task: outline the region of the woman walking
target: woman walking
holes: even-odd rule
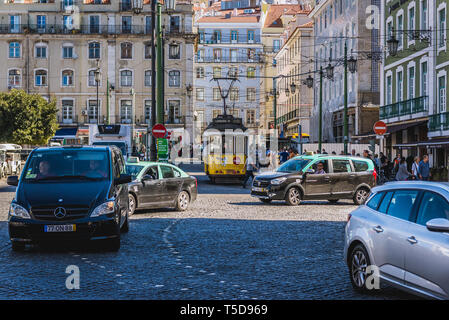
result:
[[[396,180],[399,181],[405,181],[409,178],[411,174],[408,172],[407,168],[407,164],[405,158],[401,158],[400,163],[399,161],[398,169],[396,175]]]

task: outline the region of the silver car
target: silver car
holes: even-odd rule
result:
[[[379,275],[380,282],[385,281],[400,288],[418,295],[439,299],[449,299],[449,183],[423,182],[408,181],[388,183],[382,186],[373,188],[366,202],[355,210],[349,215],[345,231],[345,260],[348,266],[351,283],[356,290],[365,291],[373,288],[373,275]]]

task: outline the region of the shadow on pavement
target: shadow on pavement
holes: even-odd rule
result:
[[[11,186],[4,184],[6,185],[0,185],[0,193],[5,192],[15,192],[16,187],[15,186]]]
[[[229,202],[229,204],[234,205],[240,205],[245,206],[252,205],[273,206],[290,206],[285,203],[285,201],[279,200],[275,200],[277,201],[273,201],[270,203],[264,203],[260,201],[248,202],[250,201],[242,202]],[[299,207],[304,206],[312,205],[315,206],[319,205],[334,206],[352,206],[350,205],[356,206],[351,202],[346,202],[348,203],[343,202],[331,203],[327,201],[302,201]]]

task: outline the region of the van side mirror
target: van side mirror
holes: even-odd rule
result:
[[[127,184],[131,182],[132,180],[132,179],[131,175],[125,174],[121,174],[119,178],[115,178],[114,180],[114,184],[116,185]]]
[[[426,226],[429,231],[440,232],[449,232],[449,220],[447,219],[441,218],[437,218],[431,220],[426,223]]]
[[[8,176],[7,180],[7,184],[13,186],[18,186],[18,182],[19,182],[18,176]]]

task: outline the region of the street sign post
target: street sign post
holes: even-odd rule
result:
[[[166,136],[167,132],[167,130],[164,125],[160,124],[156,124],[152,129],[152,135],[156,138],[164,138]]]
[[[387,128],[386,124],[382,121],[378,121],[374,124],[373,129],[374,131],[377,135],[382,136],[387,132]]]

